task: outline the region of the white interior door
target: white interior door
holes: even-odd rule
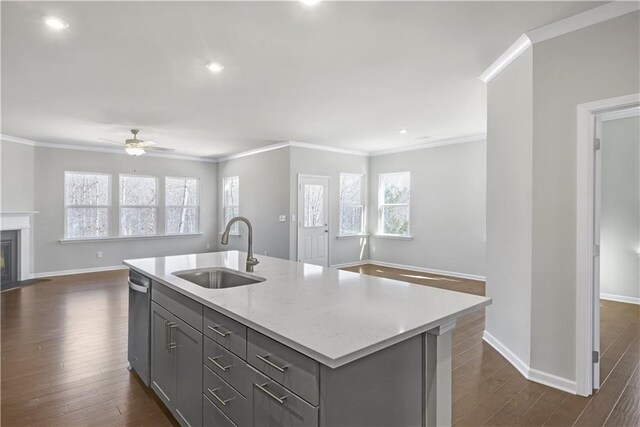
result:
[[[592,334],[593,350],[598,356],[593,358],[593,389],[600,389],[600,301],[600,233],[601,211],[601,184],[602,122],[600,116],[595,116],[595,141],[594,146],[595,150],[594,163],[594,243],[593,272],[593,318]]]
[[[329,206],[329,177],[299,175],[298,184],[298,261],[323,266],[328,266]]]

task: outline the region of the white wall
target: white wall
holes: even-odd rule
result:
[[[534,45],[533,50],[533,174],[532,345],[531,364],[533,368],[570,380],[575,380],[576,294],[576,255],[576,106],[582,103],[640,92],[640,14],[636,12]]]
[[[215,163],[145,156],[135,157],[118,154],[51,148],[35,147],[35,210],[40,211],[35,217],[34,239],[35,247],[35,274],[41,273],[90,268],[97,268],[121,265],[123,259],[201,252],[207,251],[206,247],[208,243],[213,251],[217,248],[217,211],[216,207],[217,177],[217,167]],[[190,236],[148,239],[120,240],[63,244],[58,241],[64,236],[64,171],[102,172],[112,174],[112,205],[117,208],[110,211],[110,230],[117,230],[118,173],[150,175],[160,177],[159,186],[164,187],[164,176],[181,176],[196,177],[200,179],[200,228],[202,236]],[[159,225],[164,223],[164,191],[160,191]],[[103,258],[96,258],[97,251],[103,252]]]
[[[35,206],[34,197],[34,179],[35,157],[35,147],[31,146],[4,141],[0,141],[0,153],[1,161],[0,168],[1,188],[0,211],[33,211]]]
[[[600,289],[603,294],[637,300],[640,304],[640,245],[640,121],[638,117],[628,118],[606,121],[602,124],[602,140],[601,222]]]
[[[266,250],[268,255],[285,259],[289,259],[289,162],[289,147],[284,147],[279,149],[218,163],[218,215],[221,233],[225,227],[223,214],[222,189],[224,178],[235,176],[239,176],[240,192],[240,202],[239,211],[241,216],[245,216],[252,222],[253,230],[253,249],[255,254],[264,255]],[[228,247],[220,245],[219,250],[228,250],[235,249],[246,251],[247,245],[246,227],[241,222],[240,227],[241,236],[230,236]],[[284,215],[288,218],[286,222],[279,222],[279,215]]]
[[[530,48],[488,84],[487,186],[487,258],[486,295],[493,299],[493,304],[486,309],[486,331],[526,364],[530,362],[531,311],[532,181],[532,52]]]
[[[411,176],[410,225],[411,240],[396,240],[372,236],[370,252],[370,258],[374,260],[474,276],[485,277],[485,249],[486,227],[485,221],[486,205],[486,141],[477,141],[380,156],[371,157],[370,196],[370,230],[373,235],[378,230],[378,197],[379,173],[410,171]]]
[[[298,174],[308,174],[330,176],[329,201],[330,206],[329,217],[329,264],[333,265],[354,262],[369,258],[367,239],[357,238],[337,239],[339,228],[339,173],[351,173],[364,174],[366,179],[369,175],[369,157],[296,147],[291,147],[290,170],[290,212],[297,215],[297,191]],[[291,223],[290,244],[290,259],[296,259],[297,253],[297,223]]]

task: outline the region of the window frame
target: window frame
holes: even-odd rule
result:
[[[118,188],[118,236],[127,238],[134,237],[156,236],[160,235],[158,228],[160,197],[159,177],[151,175],[131,174],[118,173]],[[152,178],[155,180],[156,196],[155,205],[124,205],[121,203],[122,195],[122,186],[121,181],[122,177],[148,178]],[[154,208],[156,212],[154,223],[155,227],[155,233],[151,234],[134,234],[128,235],[122,234],[122,208]]]
[[[366,215],[367,213],[366,194],[366,174],[360,173],[340,173],[339,176],[338,211],[338,233],[337,237],[361,236],[365,235]],[[340,197],[342,190],[342,176],[356,176],[360,178],[360,205],[353,205],[349,204],[349,206],[362,206],[362,215],[361,220],[360,229],[357,233],[343,232],[342,228],[342,201]]]
[[[112,174],[106,173],[94,172],[64,171],[64,193],[63,197],[64,213],[64,231],[63,235],[66,240],[79,240],[96,239],[109,238],[111,230],[110,224],[111,220],[112,196]],[[90,175],[107,176],[108,180],[108,188],[107,193],[108,205],[68,205],[67,202],[68,198],[67,177],[68,174],[85,175]],[[106,236],[80,237],[70,238],[68,231],[68,208],[107,208],[107,219]]]
[[[386,236],[402,238],[411,238],[411,175],[410,171],[399,171],[401,172],[380,173],[378,181],[378,220],[377,235],[382,236]],[[383,178],[389,176],[398,176],[407,175],[408,177],[408,183],[409,199],[406,204],[402,203],[388,204],[384,202]],[[395,206],[407,206],[409,213],[408,218],[407,234],[389,233],[384,232],[384,207],[393,207]]]
[[[197,177],[187,177],[165,176],[164,179],[164,193],[165,205],[164,209],[165,219],[165,227],[164,232],[168,235],[179,235],[199,233],[200,231],[200,191],[201,193],[200,184],[200,179]],[[168,201],[167,181],[171,179],[184,180],[192,180],[196,181],[196,205],[169,205],[167,201]],[[195,231],[188,233],[182,233],[180,232],[172,233],[168,231],[168,223],[169,217],[167,213],[170,208],[195,208],[197,212],[196,217],[196,227]]]
[[[222,211],[223,223],[222,228],[224,229],[228,222],[226,215],[227,209],[230,207],[237,207],[238,215],[239,217],[240,213],[240,183],[239,174],[234,176],[224,177],[222,183]],[[226,188],[226,184],[229,180],[237,180],[238,200],[238,205],[227,205]],[[231,235],[240,235],[239,230],[239,223],[236,223],[232,225],[230,232]]]

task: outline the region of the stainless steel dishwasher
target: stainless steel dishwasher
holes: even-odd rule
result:
[[[130,269],[128,283],[129,290],[128,345],[128,353],[129,369],[136,372],[146,385],[150,386],[150,315],[151,293],[151,280],[137,272]]]

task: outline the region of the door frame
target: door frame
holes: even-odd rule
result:
[[[596,230],[597,223],[596,208],[596,162],[597,158],[595,149],[596,123],[598,116],[606,112],[631,108],[640,104],[640,93],[626,95],[577,105],[576,186],[576,381],[576,393],[586,397],[593,393],[594,378],[593,365],[593,353],[595,346],[599,341],[600,327],[594,323],[599,317],[599,296],[595,293],[598,283],[594,277]]]
[[[302,201],[302,189],[301,182],[302,178],[312,178],[327,179],[327,228],[328,232],[327,243],[327,268],[331,265],[331,217],[331,177],[323,175],[309,174],[299,173],[297,176],[297,203],[296,246],[296,261],[300,263],[301,234],[303,210]]]

